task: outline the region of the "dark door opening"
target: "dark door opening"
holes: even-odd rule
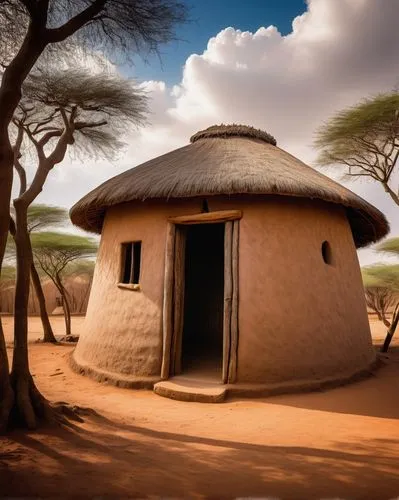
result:
[[[224,236],[225,226],[223,222],[213,224],[203,224],[188,226],[186,232],[185,263],[184,309],[182,348],[182,372],[221,379],[222,373],[223,351],[224,282]]]

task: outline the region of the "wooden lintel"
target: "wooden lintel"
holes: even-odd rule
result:
[[[194,224],[215,223],[238,220],[242,218],[242,210],[224,210],[222,211],[218,211],[188,215],[172,217],[168,219],[169,222],[175,224]]]

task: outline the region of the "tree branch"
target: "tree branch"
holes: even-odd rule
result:
[[[47,43],[57,43],[63,41],[88,23],[92,21],[94,17],[98,15],[103,10],[107,0],[94,0],[91,5],[61,26],[53,29],[47,29],[46,40]]]

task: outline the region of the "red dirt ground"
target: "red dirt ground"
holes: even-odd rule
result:
[[[180,497],[204,498],[265,497],[291,499],[392,499],[399,496],[399,348],[394,348],[385,366],[368,379],[330,391],[253,400],[233,400],[219,405],[179,402],[162,398],[149,391],[132,391],[101,384],[72,372],[67,362],[72,346],[51,346],[33,343],[30,347],[31,370],[39,387],[47,398],[53,401],[63,400],[73,404],[94,409],[99,414],[86,416],[83,424],[72,423],[70,427],[41,429],[35,432],[14,431],[0,440],[0,496],[73,498]],[[372,320],[373,336],[378,343],[383,337],[384,329]],[[31,321],[32,341],[40,335],[37,318]],[[7,340],[11,339],[11,318],[4,318]],[[52,318],[57,333],[62,333],[62,318]],[[83,318],[74,318],[76,331]]]

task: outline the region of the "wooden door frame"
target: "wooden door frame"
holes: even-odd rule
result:
[[[166,238],[163,310],[163,344],[161,378],[164,380],[181,371],[181,357],[184,311],[184,290],[185,226],[196,224],[225,223],[224,254],[224,303],[222,379],[223,383],[232,383],[236,382],[237,364],[238,334],[238,268],[239,246],[239,221],[242,217],[242,212],[238,210],[226,210],[222,211],[172,217],[168,219]]]

